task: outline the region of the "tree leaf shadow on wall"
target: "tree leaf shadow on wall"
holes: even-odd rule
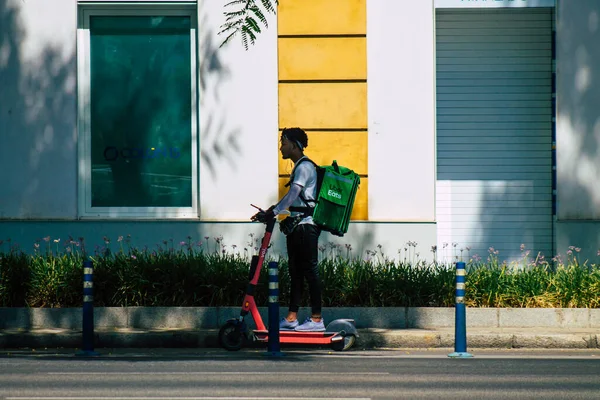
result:
[[[558,20],[556,35],[556,117],[557,187],[556,210],[558,221],[581,220],[598,220],[600,216],[600,186],[597,181],[600,171],[600,114],[597,109],[600,102],[600,83],[597,76],[600,65],[600,48],[597,44],[600,40],[600,3],[592,0],[576,5],[567,2],[557,5]],[[496,245],[495,250],[500,250],[499,259],[526,259],[530,262],[543,255],[546,261],[561,253],[564,261],[567,248],[554,248],[560,244],[552,227],[553,221],[547,219],[541,220],[541,215],[526,227],[509,231],[508,236],[512,239],[509,247]],[[573,243],[571,237],[568,244],[583,249],[578,255],[580,260],[595,259],[600,237],[595,234],[582,234],[577,237],[585,243]],[[538,214],[542,205],[539,201],[553,196],[547,189],[534,186],[531,192],[517,200],[529,209],[529,213]],[[487,192],[482,200],[482,218],[498,199],[497,193]],[[485,223],[491,229],[505,220],[506,216],[497,213]],[[484,225],[483,238],[490,246],[494,246],[493,237]],[[544,169],[550,177],[551,165],[543,165]],[[546,150],[551,151],[551,139],[546,145]],[[505,192],[505,200],[509,200],[511,195]],[[524,244],[525,248],[520,251],[519,244]],[[487,251],[482,257],[487,258]]]
[[[587,1],[584,7],[563,4],[560,9],[560,20],[557,26],[557,43],[559,51],[557,55],[558,74],[557,89],[560,96],[557,100],[558,136],[557,144],[559,189],[557,210],[559,219],[572,220],[600,220],[600,186],[597,181],[600,170],[600,154],[598,150],[600,143],[600,82],[598,72],[600,68],[600,2]]]
[[[76,101],[75,94],[76,88],[74,72],[75,54],[50,42],[42,49],[36,40],[29,38],[22,24],[21,1],[0,0],[0,30],[3,34],[0,44],[0,158],[5,164],[5,171],[0,176],[0,217],[34,218],[39,216],[50,217],[74,217],[76,210],[75,184],[76,174],[76,138],[75,131]],[[23,50],[24,46],[29,50],[26,54]]]
[[[221,93],[221,89],[231,77],[231,71],[224,62],[222,54],[223,50],[215,40],[215,32],[211,29],[204,29],[199,38],[199,78],[201,94],[200,99],[200,118],[206,121],[201,125],[200,139],[200,157],[204,164],[208,168],[213,179],[218,179],[218,172],[223,163],[235,169],[239,168],[236,162],[241,154],[241,147],[239,143],[239,137],[241,133],[240,122],[216,110],[206,112],[202,107],[206,102],[206,98],[210,98],[217,108],[226,102]],[[208,26],[205,16],[199,26]]]

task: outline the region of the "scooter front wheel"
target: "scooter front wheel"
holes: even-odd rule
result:
[[[243,346],[245,338],[245,333],[242,329],[242,324],[235,320],[227,322],[219,331],[219,342],[222,347],[229,351],[236,351],[240,350]]]
[[[348,350],[354,345],[356,340],[356,336],[352,334],[346,334],[348,335],[344,335],[343,339],[337,341],[331,342],[331,348],[336,351],[344,351]]]

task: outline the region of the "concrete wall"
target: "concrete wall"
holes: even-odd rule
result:
[[[114,251],[119,251],[118,237],[131,235],[130,246],[140,249],[147,245],[149,249],[156,249],[158,245],[165,247],[162,241],[172,242],[177,249],[181,241],[187,241],[189,235],[195,243],[201,242],[204,249],[214,252],[216,243],[214,238],[221,237],[226,250],[243,253],[245,246],[252,255],[255,251],[248,243],[261,238],[264,232],[264,225],[260,224],[233,222],[159,221],[122,221],[118,220],[90,222],[72,221],[4,221],[0,222],[0,249],[6,251],[10,246],[17,245],[22,249],[30,253],[34,251],[34,242],[50,235],[52,248],[61,250],[70,236],[76,240],[84,236],[87,249],[92,252],[98,247],[105,247],[104,236],[111,240],[110,248]],[[348,234],[341,238],[324,232],[320,238],[320,246],[327,248],[325,255],[329,255],[332,243],[341,246],[342,255],[346,255],[346,244],[352,245],[350,255],[354,257],[368,258],[367,251],[377,251],[379,259],[385,256],[392,258],[416,257],[417,252],[421,259],[432,258],[430,239],[435,237],[435,224],[412,224],[368,223],[352,223]],[[272,240],[273,247],[269,251],[270,256],[286,255],[285,238],[276,227]],[[409,241],[418,243],[417,247],[409,247],[405,244]],[[445,259],[450,261],[453,255],[447,254]],[[46,243],[40,242],[43,249]],[[52,242],[61,239],[58,244]],[[12,243],[6,242],[9,237]],[[259,246],[254,242],[254,248]]]
[[[581,258],[597,259],[596,253],[600,245],[600,186],[597,181],[600,174],[600,115],[597,108],[600,103],[600,49],[597,44],[600,39],[600,2],[593,0],[582,0],[575,3],[567,0],[559,0],[557,10],[557,151],[557,198],[556,251],[564,254],[569,245],[582,248]]]
[[[17,219],[77,219],[77,102],[76,93],[77,67],[76,62],[77,0],[42,1],[0,0],[0,14],[3,40],[0,44],[0,84],[2,88],[0,107],[0,155],[5,173],[0,174],[0,218]],[[271,28],[265,31],[256,45],[246,52],[239,40],[219,49],[223,37],[217,35],[223,16],[223,6],[220,2],[200,1],[198,5],[198,39],[200,110],[200,193],[202,220],[246,220],[253,210],[248,203],[271,204],[277,195],[277,147],[273,138],[277,131],[277,93],[276,18],[271,15]],[[272,143],[272,151],[263,151],[265,143]],[[253,99],[260,92],[260,102]]]
[[[0,43],[0,157],[5,173],[0,174],[0,235],[6,249],[8,239],[27,251],[33,251],[33,242],[47,236],[61,240],[60,247],[69,236],[85,238],[89,250],[104,245],[104,235],[115,245],[117,237],[131,235],[131,246],[152,247],[172,238],[176,244],[191,237],[196,241],[222,236],[225,244],[241,249],[246,246],[250,234],[260,237],[264,226],[246,223],[253,210],[249,204],[270,205],[278,198],[278,98],[277,19],[271,14],[269,28],[264,30],[256,44],[246,51],[238,40],[219,48],[222,38],[216,34],[223,19],[222,3],[204,0],[198,2],[199,115],[200,133],[199,182],[200,219],[183,221],[138,221],[129,219],[79,220],[77,207],[78,163],[76,38],[77,34],[77,2],[73,0],[43,1],[0,0],[1,26],[6,33]],[[396,103],[386,104],[390,99],[408,106],[425,86],[430,93],[424,97],[432,105],[432,74],[423,74],[424,83],[417,84],[403,101],[395,92],[385,92],[386,83],[397,74],[385,66],[389,59],[373,57],[394,44],[372,19],[367,33],[378,40],[369,42],[376,49],[367,61],[374,64],[368,79],[374,79],[374,89],[369,95],[374,104],[369,127],[375,127],[368,153],[375,169],[368,174],[379,178],[371,195],[373,220],[385,220],[380,223],[354,222],[344,239],[323,233],[320,244],[352,244],[353,255],[361,256],[380,247],[388,257],[398,256],[409,240],[420,244],[418,249],[411,248],[413,254],[419,252],[422,257],[430,256],[429,247],[435,243],[435,226],[433,220],[433,109],[419,116],[411,116],[419,107],[403,110],[403,130],[387,114],[397,115]],[[388,171],[389,160],[401,161],[395,168],[413,173],[396,175],[391,183],[379,174]],[[431,7],[425,7],[425,14],[420,17],[430,25],[422,28],[432,44]],[[387,18],[383,3],[369,1],[370,13]],[[284,238],[276,233],[272,253],[285,253]],[[419,138],[412,135],[423,123],[428,133]],[[422,56],[433,69],[431,48]],[[401,53],[393,54],[394,65],[403,65]],[[417,70],[422,58],[416,58],[407,68]],[[427,171],[415,175],[415,162]],[[382,79],[373,74],[379,69],[384,73]],[[387,220],[427,222],[391,223]],[[417,8],[410,11],[416,16],[423,11]],[[384,108],[377,117],[377,105]],[[366,177],[364,191],[369,190]],[[367,172],[365,156],[361,157]],[[404,149],[396,154],[395,147]],[[421,52],[416,45],[412,51]]]
[[[242,247],[250,233],[260,234],[262,227],[245,223],[253,211],[248,203],[269,205],[278,199],[278,161],[277,142],[278,114],[277,19],[271,16],[270,28],[262,33],[256,45],[246,52],[238,41],[219,49],[221,37],[216,34],[222,19],[221,3],[205,0],[198,3],[200,86],[200,220],[171,222],[99,221],[77,221],[77,76],[76,53],[77,2],[73,0],[0,0],[0,26],[3,32],[0,47],[0,157],[3,171],[0,175],[0,239],[10,238],[29,250],[35,239],[49,235],[60,238],[85,236],[89,243],[103,244],[102,236],[133,235],[137,245],[153,245],[166,239],[183,240],[190,234],[196,239],[223,235],[225,241]],[[371,0],[366,2],[368,137],[368,222],[354,222],[344,239],[324,234],[321,243],[351,244],[356,255],[381,245],[388,256],[394,256],[411,240],[419,243],[420,256],[430,255],[429,247],[436,243],[435,206],[435,78],[433,1]],[[570,245],[583,248],[580,257],[595,260],[600,241],[600,189],[597,185],[600,132],[598,73],[600,68],[600,51],[598,47],[600,4],[594,0],[579,0],[576,7],[567,0],[557,2],[557,195],[556,252],[564,253]],[[261,101],[247,101],[247,93],[260,93]],[[282,238],[275,236],[276,248],[282,249]]]

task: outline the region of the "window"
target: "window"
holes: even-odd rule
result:
[[[83,6],[80,10],[80,26],[78,38],[79,66],[78,76],[79,84],[80,182],[80,216],[166,218],[197,217],[197,182],[196,51],[196,15],[194,6],[120,6]]]

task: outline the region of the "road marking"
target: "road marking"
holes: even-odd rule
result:
[[[77,372],[47,372],[46,375],[126,375],[273,375],[273,372],[204,372],[200,371],[196,372],[183,371],[179,372],[178,371],[168,372],[134,372],[83,372],[79,371]],[[294,376],[303,375],[340,375],[340,372],[277,372],[277,375],[290,375]],[[343,376],[352,375],[364,376],[367,375],[388,375],[391,373],[385,372],[343,372]]]
[[[305,397],[6,397],[6,400],[323,400],[323,398]],[[360,398],[338,397],[332,398],[330,397],[331,400],[373,400],[370,398]]]

